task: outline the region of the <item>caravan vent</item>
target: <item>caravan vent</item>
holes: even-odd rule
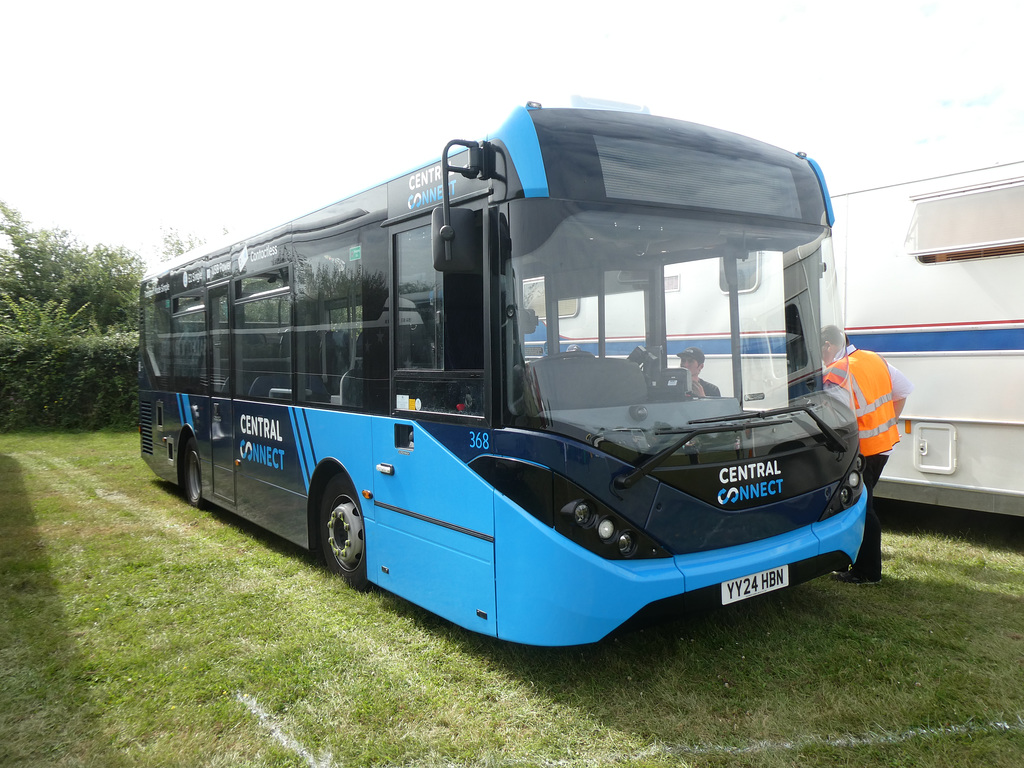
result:
[[[1024,178],[997,185],[917,198],[914,213],[906,240],[906,250],[921,262],[929,264],[1024,254]]]

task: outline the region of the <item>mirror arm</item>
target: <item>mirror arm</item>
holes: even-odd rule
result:
[[[467,178],[487,179],[494,177],[493,163],[488,163],[487,158],[490,153],[490,145],[486,142],[476,142],[456,139],[448,142],[445,147],[441,158],[442,176],[442,212],[443,222],[438,234],[444,243],[445,261],[450,262],[452,258],[451,244],[455,237],[455,231],[451,224],[451,212],[449,173],[458,173]],[[449,153],[453,146],[461,146],[469,150],[469,162],[467,166],[452,167],[449,163]]]

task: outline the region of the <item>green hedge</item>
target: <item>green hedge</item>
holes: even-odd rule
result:
[[[87,335],[57,340],[27,339],[23,337],[0,335],[0,430],[7,431],[30,428],[55,428],[75,430],[94,430],[104,428],[129,429],[138,423],[138,381],[137,366],[138,336],[130,332],[103,336]]]

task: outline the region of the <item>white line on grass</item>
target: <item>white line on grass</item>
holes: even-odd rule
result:
[[[311,752],[283,730],[266,711],[261,708],[254,697],[239,693],[235,696],[239,702],[246,706],[251,713],[259,720],[260,724],[268,729],[275,740],[285,748],[295,753],[305,760],[311,768],[333,768],[333,763],[329,754],[318,761]]]
[[[778,741],[758,741],[742,746],[717,745],[713,744],[683,745],[654,744],[633,757],[647,758],[665,755],[749,754],[776,751],[787,752],[814,746],[823,746],[837,749],[897,744],[919,739],[966,735],[970,736],[995,733],[1024,732],[1024,716],[1018,715],[1014,719],[979,723],[971,721],[964,724],[914,728],[899,732],[880,731],[861,736],[852,735],[832,737],[808,736],[792,740]],[[299,755],[313,768],[333,768],[330,755],[318,761],[309,751],[290,736],[261,708],[253,697],[238,692],[237,697],[281,745]],[[618,764],[631,758],[622,753],[576,760],[549,760],[528,758],[487,761],[492,766],[517,766],[525,763],[564,768],[575,766],[598,766]],[[410,768],[416,763],[409,763],[405,768]],[[437,764],[432,760],[429,765]]]
[[[816,736],[809,736],[790,741],[759,741],[743,746],[707,745],[662,745],[661,750],[670,754],[745,754],[772,751],[789,751],[811,746],[823,746],[840,748],[897,744],[920,738],[936,738],[944,736],[975,735],[1024,731],[1024,716],[1018,715],[1015,720],[981,723],[969,722],[965,724],[914,728],[899,733],[883,731],[862,736],[849,735],[829,738]]]

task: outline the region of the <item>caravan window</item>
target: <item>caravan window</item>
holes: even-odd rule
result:
[[[1024,208],[1024,181],[1019,180],[993,187],[933,195],[917,199],[906,243],[907,252],[926,264],[1024,254],[1024,218],[1019,214]]]

